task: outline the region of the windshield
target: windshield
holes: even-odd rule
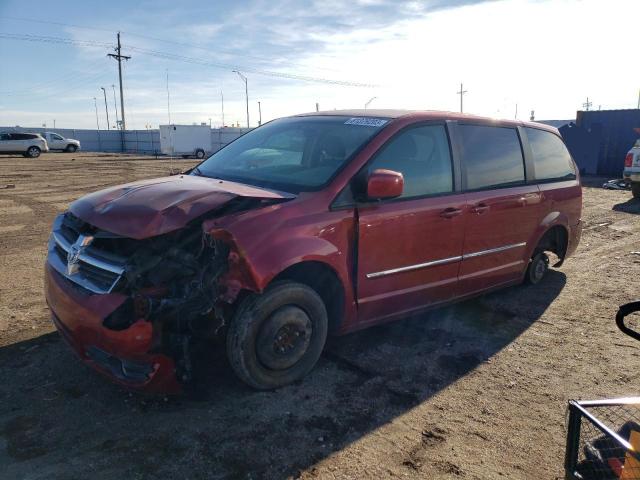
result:
[[[193,170],[196,174],[292,192],[316,190],[324,185],[348,162],[353,154],[366,143],[387,123],[387,119],[337,116],[310,116],[278,119],[246,134],[213,155]]]

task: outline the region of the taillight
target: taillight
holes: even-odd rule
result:
[[[625,158],[624,166],[627,167],[631,167],[633,162],[633,157],[635,156],[631,153],[628,153]]]

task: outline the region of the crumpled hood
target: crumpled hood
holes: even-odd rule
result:
[[[76,216],[86,222],[106,231],[130,238],[141,239],[163,234],[183,227],[190,221],[224,204],[237,197],[250,197],[264,199],[293,198],[277,192],[227,181],[198,176],[184,175],[173,176],[141,181],[109,188],[84,196],[71,204],[70,211]]]

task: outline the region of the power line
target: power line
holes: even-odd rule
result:
[[[0,38],[19,40],[26,41],[73,45],[95,47],[111,47],[112,44],[104,42],[100,42],[92,40],[81,40],[62,37],[57,37],[45,35],[22,34],[8,33],[0,33]]]
[[[61,90],[55,90],[41,93],[35,92],[31,95],[27,96],[20,96],[20,102],[25,103],[32,99],[35,101],[39,101],[43,99],[54,97],[62,97],[68,93],[73,93],[77,94],[79,88],[90,85],[95,88],[96,81],[97,82],[104,79],[108,72],[102,71],[97,74],[95,74],[80,81],[73,81],[67,84],[66,87]]]
[[[51,85],[56,85],[60,83],[66,86],[68,85],[70,80],[87,77],[87,73],[79,73],[76,71],[68,72],[59,77],[56,77],[51,80],[38,82],[27,88],[23,88],[19,89],[0,91],[1,96],[13,96],[32,95],[34,91],[41,90],[46,86],[45,90],[50,89]],[[95,67],[105,62],[102,58],[83,66],[85,70],[91,72],[90,75],[95,74]]]
[[[310,82],[315,83],[321,83],[340,86],[359,87],[370,88],[375,87],[378,85],[357,82],[336,80],[318,77],[280,72],[219,62],[214,62],[201,59],[133,46],[134,45],[127,45],[128,49],[139,53],[165,59],[229,70],[240,70],[265,76]],[[27,34],[20,34],[0,33],[0,38],[28,41],[76,45],[80,46],[103,47],[109,48],[113,46],[108,43],[59,37],[33,35]]]
[[[186,46],[211,52],[211,46],[207,45],[190,43],[182,41],[178,42],[174,40],[170,40],[129,31],[120,30],[120,32],[127,35],[170,44],[176,46]],[[1,17],[6,19],[31,23],[37,23],[76,28],[94,31],[96,30],[108,32],[112,32],[113,29],[102,28],[93,26],[72,24],[53,21],[37,20],[21,17]],[[251,55],[246,53],[238,53],[237,51],[221,48],[216,44],[216,52],[219,52],[244,58],[254,59],[261,61],[265,60],[264,56]],[[315,67],[316,69],[336,72],[335,69],[320,67]],[[297,63],[287,62],[291,66],[305,67],[307,66]]]

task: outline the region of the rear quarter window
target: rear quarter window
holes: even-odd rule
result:
[[[475,190],[513,186],[521,184],[525,182],[524,158],[517,130],[512,128],[477,125],[459,125],[461,153],[466,182],[466,190]]]
[[[539,181],[562,180],[568,180],[575,179],[576,175],[574,165],[570,155],[563,141],[556,135],[550,132],[533,128],[525,128],[530,147],[532,152],[536,179]]]

